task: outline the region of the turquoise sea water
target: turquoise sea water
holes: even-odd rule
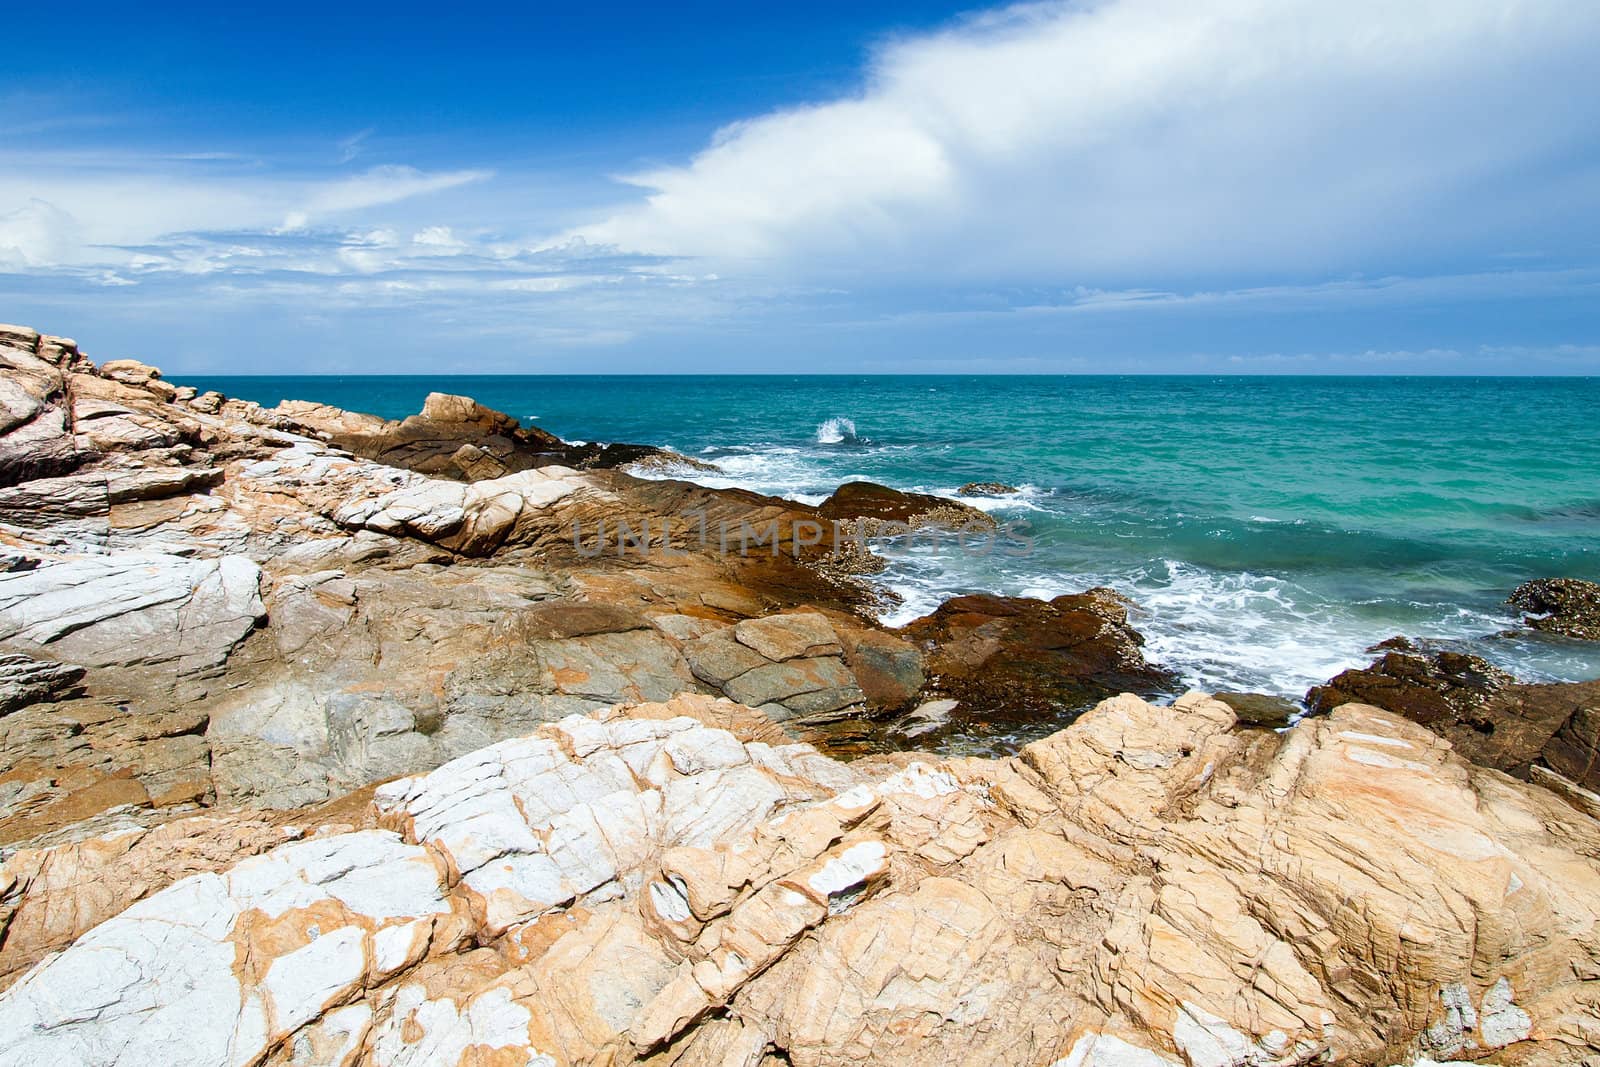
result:
[[[865,478],[902,488],[951,495],[964,482],[998,480],[1024,488],[1016,499],[972,501],[1004,519],[1027,523],[1034,549],[1027,557],[981,556],[924,544],[888,548],[894,562],[882,579],[905,598],[888,621],[912,619],[954,593],[979,591],[1047,596],[1103,583],[1132,596],[1149,654],[1200,687],[1265,690],[1295,697],[1348,665],[1367,662],[1366,647],[1394,634],[1435,639],[1488,657],[1531,679],[1600,677],[1600,647],[1519,631],[1500,603],[1521,580],[1555,574],[1600,580],[1600,379],[1177,377],[439,377],[421,378],[302,377],[179,379],[270,405],[285,397],[316,400],[393,417],[415,412],[429,390],[467,394],[570,440],[657,443],[719,464],[724,474],[691,476],[710,485],[736,485],[815,502],[844,480]]]

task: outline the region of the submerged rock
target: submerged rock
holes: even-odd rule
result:
[[[1600,584],[1573,578],[1548,578],[1524,583],[1513,592],[1507,603],[1532,614],[1524,619],[1532,628],[1584,640],[1600,640]]]
[[[1011,495],[1020,492],[1017,487],[998,482],[968,482],[959,487],[957,491],[961,496],[970,496],[993,497]]]

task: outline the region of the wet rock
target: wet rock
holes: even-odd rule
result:
[[[1011,495],[1020,492],[1019,488],[1004,483],[992,482],[972,482],[966,483],[959,487],[957,491],[962,496],[994,497]]]
[[[1600,584],[1573,578],[1551,578],[1532,581],[1519,586],[1506,602],[1531,614],[1524,621],[1536,629],[1584,640],[1600,640]]]
[[[1243,724],[1270,729],[1280,729],[1288,726],[1293,718],[1302,713],[1302,709],[1295,703],[1281,697],[1257,693],[1217,692],[1213,698],[1229,706]]]
[[[1048,601],[983,595],[957,597],[945,602],[933,613],[907,625],[901,633],[925,649],[929,697],[948,697],[961,701],[963,716],[989,716],[1015,721],[1086,708],[1109,694],[1125,691],[1155,693],[1170,685],[1170,675],[1145,661],[1141,651],[1143,639],[1128,622],[1125,603],[1112,591],[1097,589]]]
[[[1323,686],[1315,687],[1307,694],[1306,704],[1314,712],[1326,712],[1344,703],[1365,703],[1391,710],[1423,725],[1454,718],[1471,718],[1479,714],[1497,693],[1515,682],[1515,678],[1479,657],[1449,651],[1425,652],[1407,643],[1403,650],[1387,652],[1367,668],[1348,669]]]
[[[993,518],[980,510],[956,501],[930,495],[905,492],[867,481],[843,483],[816,511],[824,519],[858,523],[867,537],[893,532],[894,524],[903,524],[908,530],[930,525],[952,528],[971,526],[976,529],[991,529],[996,525]]]
[[[1544,693],[1545,699],[1572,705],[1571,714],[1540,751],[1540,762],[1546,767],[1591,793],[1600,793],[1600,683],[1584,683],[1582,687]],[[1560,716],[1560,706],[1548,719]]]
[[[915,701],[927,682],[924,655],[917,645],[897,636],[866,628],[838,627],[846,661],[868,703],[874,710],[891,712],[905,708]]]
[[[947,722],[951,714],[959,708],[960,701],[952,699],[939,699],[925,702],[919,705],[894,724],[894,731],[908,739],[914,739],[939,729]]]
[[[624,472],[644,476],[680,476],[692,478],[695,473],[721,473],[721,468],[714,463],[665,449],[659,449],[629,461],[616,465]]]

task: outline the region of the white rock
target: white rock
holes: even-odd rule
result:
[[[510,991],[496,987],[472,998],[461,1011],[451,999],[429,1000],[420,985],[406,985],[396,995],[391,1016],[373,1036],[371,1043],[371,1062],[377,1067],[434,1067],[459,1063],[470,1047],[482,1052],[503,1048],[526,1050],[531,1013],[511,999]],[[556,1067],[557,1061],[551,1056],[535,1052],[526,1054],[525,1067]]]
[[[273,961],[262,980],[271,1005],[272,1031],[276,1034],[288,1034],[321,1014],[331,1001],[355,984],[363,975],[365,967],[364,932],[356,926],[345,926],[322,934],[304,946]]]
[[[1531,1016],[1513,1003],[1513,991],[1507,979],[1502,977],[1484,994],[1479,1013],[1479,1034],[1484,1045],[1489,1048],[1499,1048],[1528,1038],[1533,1030]]]
[[[261,569],[241,555],[198,560],[157,553],[123,553],[44,562],[34,570],[0,574],[0,640],[51,649],[53,655],[89,666],[175,664],[179,673],[198,673],[218,666],[265,614],[259,588]]]
[[[1183,1067],[1174,1061],[1145,1048],[1134,1045],[1119,1037],[1109,1034],[1087,1034],[1076,1041],[1066,1057],[1055,1062],[1051,1067]]]
[[[235,925],[247,910],[280,916],[297,908],[336,902],[381,934],[390,921],[403,917],[411,939],[417,937],[416,921],[447,911],[436,869],[424,850],[379,830],[298,841],[241,863],[225,875],[201,874],[179,881],[94,928],[66,950],[45,960],[0,996],[0,1033],[7,1037],[0,1065],[23,1067],[58,1064],[166,1065],[204,1067],[258,1062],[274,1034],[281,1036],[316,1016],[325,1006],[369,981],[363,926],[348,922],[277,959],[258,961],[266,976],[261,989],[242,986],[235,969],[240,950]]]
[[[690,775],[709,770],[733,767],[748,762],[749,758],[743,745],[728,731],[719,729],[698,729],[676,735],[666,742],[665,750],[676,770],[681,774]]]

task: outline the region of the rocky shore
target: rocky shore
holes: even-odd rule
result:
[[[1178,693],[1109,589],[1043,601],[969,595],[897,631],[876,623],[868,536],[893,527],[992,530],[982,511],[856,482],[818,506],[628,473],[694,466],[648,445],[574,446],[462,397],[430,395],[420,413],[398,422],[297,401],[271,408],[172,385],[142,362],[91,363],[71,340],[0,325],[0,1064],[512,1065],[1064,1064],[1076,1067],[1473,1063],[1600,1064],[1600,683],[1529,687],[1470,657],[1398,643],[1308,695],[1309,717],[1278,731],[1267,701]],[[1068,729],[992,759],[916,750],[1066,708],[1086,711]],[[1532,624],[1579,640],[1593,635],[1593,591],[1564,580],[1517,591]]]

